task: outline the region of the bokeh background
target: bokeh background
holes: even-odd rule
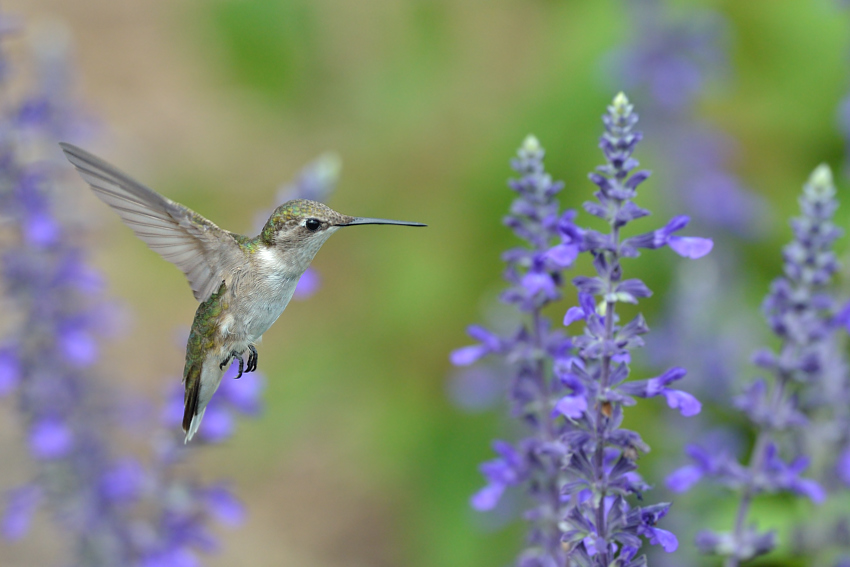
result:
[[[847,201],[839,105],[850,88],[850,13],[839,1],[680,1],[651,6],[645,2],[604,0],[330,0],[6,0],[2,9],[25,20],[24,33],[3,42],[24,63],[32,42],[67,36],[78,94],[95,121],[90,149],[159,191],[235,232],[251,232],[256,211],[270,207],[276,190],[319,154],[332,149],[343,159],[340,183],[328,204],[348,214],[420,221],[430,226],[421,230],[366,227],[335,235],[314,260],[323,285],[308,301],[293,302],[260,346],[260,367],[268,379],[262,418],[243,422],[228,443],[198,450],[188,466],[202,478],[228,477],[249,511],[245,526],[224,532],[222,553],[204,559],[208,565],[481,567],[508,564],[522,545],[523,526],[506,509],[484,516],[469,509],[468,497],[483,484],[476,465],[491,456],[490,440],[515,435],[500,403],[457,403],[456,372],[447,361],[450,350],[468,343],[465,326],[492,318],[502,265],[498,255],[515,241],[500,221],[514,195],[506,188],[510,159],[527,133],[534,133],[547,149],[547,168],[566,183],[563,204],[576,207],[593,191],[585,175],[602,160],[596,145],[604,109],[616,92],[625,88],[640,112],[647,107],[646,142],[637,155],[655,174],[642,188],[642,203],[663,216],[673,213],[661,188],[685,179],[664,139],[677,121],[691,120],[724,135],[724,167],[758,203],[738,231],[704,222],[702,233],[733,250],[739,274],[713,283],[738,304],[724,306],[744,313],[743,343],[757,345],[767,339],[758,319],[758,304],[781,266],[780,246],[790,238],[787,222],[804,179],[823,160],[836,170],[840,201]],[[116,382],[158,400],[183,370],[183,336],[197,306],[181,273],[149,250],[80,182],[76,196],[93,229],[92,260],[108,277],[108,294],[127,305],[126,332],[105,347],[104,371]],[[650,24],[668,22],[711,22],[711,45],[693,48],[710,56],[703,79],[691,84],[686,103],[661,104],[624,62],[657,37]],[[680,460],[681,432],[661,403],[648,402],[630,418],[656,450],[640,462],[649,483],[658,484]],[[45,514],[39,515],[34,535],[14,544],[0,543],[0,565],[59,565],[62,554]],[[650,326],[665,315],[679,260],[666,253],[634,264],[634,277],[645,277],[657,295],[642,304]],[[10,401],[2,401],[0,488],[25,480],[28,471]],[[814,513],[812,507],[778,503],[755,512],[763,526]],[[690,366],[683,350],[661,348],[644,362],[646,373],[674,364]],[[704,516],[722,527],[732,509],[720,503]],[[727,361],[733,376],[753,376],[741,357]],[[699,495],[678,498],[684,508],[700,505]],[[715,415],[742,424],[729,409]],[[692,543],[680,532],[684,554]]]

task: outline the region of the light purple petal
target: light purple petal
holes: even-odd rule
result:
[[[223,486],[215,486],[205,491],[205,502],[211,514],[222,523],[228,526],[233,527],[241,525],[244,521],[246,513],[243,505],[228,489]]]
[[[670,408],[678,409],[683,416],[690,417],[699,414],[701,410],[701,403],[695,397],[688,393],[683,391],[670,389],[665,389],[662,393],[665,397]]]
[[[471,345],[466,347],[462,347],[453,351],[450,355],[450,360],[453,365],[458,366],[467,366],[472,364],[482,357],[488,354],[488,350],[482,345]]]
[[[574,244],[561,244],[552,248],[546,252],[545,257],[557,266],[561,268],[567,268],[571,266],[577,258],[579,251],[578,245]]]
[[[183,548],[176,548],[160,552],[149,555],[142,560],[141,567],[199,567],[200,564],[197,558],[190,550]]]
[[[491,510],[496,506],[502,495],[505,489],[505,485],[501,484],[488,484],[472,496],[470,500],[470,505],[475,509],[481,511]]]
[[[816,482],[814,480],[801,478],[796,480],[791,486],[792,490],[809,498],[816,504],[822,504],[826,498],[826,493],[822,487]]]
[[[38,247],[45,247],[57,241],[60,234],[59,226],[53,218],[46,214],[41,213],[37,213],[26,219],[24,226],[24,231],[27,241],[31,244]]]
[[[565,315],[564,320],[564,325],[568,326],[575,322],[575,321],[582,320],[586,317],[584,311],[581,307],[575,306],[569,308]]]
[[[541,293],[547,297],[552,298],[557,296],[557,290],[550,274],[539,272],[530,272],[521,278],[521,286],[532,296]]]
[[[681,256],[692,259],[696,259],[706,255],[713,249],[713,242],[711,239],[695,237],[688,237],[670,236],[668,240],[668,246]]]
[[[626,350],[622,351],[613,355],[612,356],[611,360],[616,363],[622,363],[629,364],[631,361],[630,352]]]
[[[668,476],[666,480],[666,486],[671,490],[678,493],[685,492],[698,482],[702,478],[703,474],[702,468],[695,465],[686,465],[675,471]]]
[[[587,409],[587,400],[581,396],[567,396],[560,399],[554,406],[554,411],[571,419],[579,419]]]
[[[84,367],[93,364],[96,360],[98,356],[98,346],[96,341],[92,335],[84,330],[76,328],[71,328],[59,333],[59,344],[61,351],[66,359],[70,362],[78,366]]]
[[[650,544],[660,544],[667,553],[673,553],[678,547],[678,541],[676,537],[673,533],[663,529],[654,527],[649,529],[652,535],[650,538]]]
[[[31,430],[29,442],[31,452],[35,458],[46,460],[60,458],[68,454],[73,447],[74,443],[73,433],[65,423],[55,418],[47,418],[34,424]]]

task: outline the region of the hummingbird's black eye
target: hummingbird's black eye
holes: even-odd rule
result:
[[[311,231],[315,231],[318,230],[322,223],[318,220],[313,218],[310,218],[306,220],[305,225],[307,229]]]

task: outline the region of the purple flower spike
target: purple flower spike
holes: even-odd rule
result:
[[[542,167],[543,150],[535,138],[527,138],[512,165],[522,177],[509,183],[518,196],[504,222],[529,246],[510,250],[502,256],[509,263],[505,275],[511,287],[501,296],[529,319],[508,337],[498,337],[480,328],[469,329],[478,344],[455,350],[450,357],[455,365],[471,364],[486,355],[497,354],[516,372],[508,387],[515,415],[531,428],[530,435],[515,445],[500,442],[493,446],[500,457],[481,466],[487,485],[471,497],[471,506],[482,511],[493,509],[509,486],[525,487],[534,506],[524,514],[529,522],[529,546],[515,564],[524,567],[551,567],[576,564],[585,567],[646,567],[646,557],[636,555],[644,539],[670,553],[678,548],[677,536],[655,524],[667,513],[668,504],[632,508],[626,498],[650,489],[636,472],[638,453],[650,450],[638,433],[620,428],[624,407],[635,404],[634,397],[664,396],[668,404],[687,416],[700,412],[700,403],[691,395],[667,386],[685,376],[684,369],[675,368],[656,378],[628,382],[631,349],[641,346],[649,329],[641,314],[621,325],[616,312],[618,303],[635,303],[653,294],[640,279],[623,279],[620,259],[637,255],[637,248],[658,248],[668,244],[674,232],[686,226],[688,217],[676,217],[664,228],[620,242],[620,230],[633,220],[650,214],[632,201],[649,175],[631,155],[643,135],[633,129],[639,119],[623,93],[617,95],[604,118],[605,132],[599,143],[607,160],[589,178],[596,185],[595,200],[584,204],[585,211],[609,223],[609,233],[577,227],[575,211],[560,213],[553,197],[563,185],[552,181]],[[584,333],[564,338],[543,315],[542,308],[560,298],[561,270],[572,265],[582,251],[592,256],[596,275],[573,277],[579,305],[568,308],[563,320],[565,327],[584,321]],[[680,238],[672,244],[694,258],[710,249],[703,240]],[[703,471],[695,466],[673,484],[690,485]]]
[[[187,449],[173,433],[183,417],[183,390],[177,377],[175,397],[161,413],[151,411],[147,402],[121,390],[126,377],[119,374],[125,365],[115,363],[107,376],[95,367],[100,351],[100,337],[120,334],[128,323],[112,302],[104,300],[105,278],[84,261],[91,251],[82,247],[103,239],[84,232],[91,223],[74,207],[67,209],[67,197],[79,194],[79,180],[67,176],[69,166],[56,145],[58,139],[87,143],[81,136],[92,130],[88,118],[81,118],[70,88],[74,77],[65,60],[64,42],[53,42],[21,58],[29,65],[22,84],[10,84],[8,70],[19,67],[0,53],[0,83],[8,95],[0,112],[4,143],[0,145],[0,208],[5,236],[0,243],[0,280],[4,295],[6,338],[0,347],[0,395],[14,395],[19,421],[25,428],[23,441],[30,454],[33,479],[17,489],[7,490],[0,532],[7,541],[25,536],[36,508],[44,508],[53,523],[51,546],[56,546],[62,564],[79,566],[194,567],[200,564],[194,550],[213,550],[218,544],[207,527],[215,517],[230,525],[238,522],[238,503],[182,465],[181,460],[196,448]],[[253,373],[238,381],[240,387],[224,382],[217,407],[211,407],[203,432],[223,437],[230,431],[233,414],[256,412],[262,383]],[[0,16],[0,37],[9,29],[9,20]],[[129,451],[140,450],[146,455],[144,460],[133,458]],[[157,417],[170,422],[167,433]]]
[[[784,274],[773,282],[762,307],[768,324],[779,340],[779,350],[758,349],[752,358],[754,364],[773,375],[772,382],[762,378],[754,380],[735,401],[735,405],[747,414],[757,432],[756,442],[746,466],[725,455],[692,448],[688,451],[696,463],[680,469],[668,478],[668,486],[674,490],[686,490],[703,477],[710,477],[727,486],[740,490],[741,495],[734,530],[726,534],[703,532],[698,536],[697,545],[702,550],[727,557],[725,565],[736,567],[740,562],[771,551],[777,543],[773,532],[760,532],[745,523],[752,500],[757,494],[786,491],[805,497],[818,504],[826,500],[826,492],[817,481],[800,477],[810,460],[799,451],[804,444],[796,443],[787,447],[780,446],[774,438],[778,430],[802,430],[810,422],[800,406],[800,399],[815,398],[829,387],[830,372],[836,369],[844,376],[848,368],[835,347],[835,331],[841,327],[844,314],[838,310],[840,303],[830,297],[827,287],[838,266],[831,247],[841,232],[831,223],[837,204],[830,170],[823,164],[815,169],[805,186],[800,201],[802,216],[791,221],[795,239],[783,249]],[[835,469],[840,478],[850,467],[850,458],[841,452]],[[676,396],[674,401],[684,409],[689,401]],[[846,395],[833,395],[846,405]],[[791,453],[791,459],[783,459],[782,452]],[[842,406],[840,415],[847,414]]]

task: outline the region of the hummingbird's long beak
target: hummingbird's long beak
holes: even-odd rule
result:
[[[397,225],[406,226],[423,227],[428,225],[420,223],[402,221],[383,219],[374,218],[354,217],[351,221],[336,226],[348,226],[361,225],[374,224]]]

